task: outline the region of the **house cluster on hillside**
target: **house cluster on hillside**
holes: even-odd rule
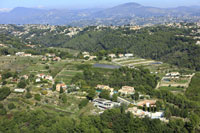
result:
[[[46,55],[42,57],[42,61],[61,61],[61,58],[57,56],[54,54],[47,53]]]
[[[135,107],[131,107],[126,110],[126,112],[130,112],[135,116],[139,117],[140,118],[148,117],[152,119],[160,119],[161,121],[168,122],[168,119],[167,121],[165,117],[164,119],[164,111],[151,112],[142,110],[141,107],[148,107],[146,108],[156,107],[156,101],[158,100],[143,100],[139,102],[138,102]]]
[[[138,107],[131,107],[133,108],[129,108],[125,111],[127,112],[131,112],[134,116],[136,116],[140,118],[148,117],[152,119],[155,119],[166,120],[164,117],[164,112],[163,111],[157,112],[152,112],[144,111],[141,109],[136,108]]]
[[[97,56],[93,56],[89,54],[91,53],[87,52],[83,52],[82,54],[85,59],[88,58],[88,60],[92,60],[97,59]]]
[[[35,48],[36,46],[37,45],[33,45],[27,44],[26,47]]]
[[[135,107],[131,107],[126,110],[126,112],[130,112],[135,116],[139,117],[140,118],[148,117],[152,119],[159,119],[166,122],[167,121],[164,117],[164,112],[162,111],[155,112],[147,111],[142,110],[141,108],[153,108],[153,111],[156,106],[156,100],[143,100],[136,103],[128,102],[127,102],[128,104],[126,105],[133,104],[134,106]],[[120,104],[124,102],[117,101],[119,102],[115,102],[108,100],[100,98],[97,98],[93,100],[93,102],[94,106],[104,111],[104,110],[113,108],[122,105]],[[134,87],[128,86],[123,86],[118,92],[122,93],[126,95],[130,94],[134,94],[135,92]],[[109,90],[110,92],[114,92],[114,89],[109,87],[110,86],[102,85],[97,85],[96,89]],[[120,97],[117,98],[123,100],[127,101],[127,100]]]
[[[8,46],[4,44],[0,44],[0,47],[8,47]]]
[[[156,106],[156,100],[144,100],[139,102],[138,101],[137,106],[143,107],[146,106],[147,107],[151,107]]]
[[[23,79],[28,80],[29,76],[27,75],[22,75],[21,78],[25,78]]]
[[[119,58],[129,58],[135,56],[131,53],[121,54],[116,54],[112,53],[110,54],[109,54],[106,56],[112,58],[110,59]],[[97,59],[97,56],[90,55],[90,53],[88,52],[82,52],[83,58],[90,60]],[[106,58],[105,56],[104,58]]]
[[[69,33],[66,34],[71,37],[77,34],[81,31],[82,31],[82,28],[78,28],[72,27],[68,29],[66,29],[65,28],[64,33],[68,31]]]
[[[96,89],[105,90],[106,90],[110,91],[110,95],[113,95],[114,93],[114,88],[110,88],[109,86],[105,85],[98,85],[97,84]]]
[[[118,92],[119,93],[126,95],[131,95],[135,93],[135,91],[134,87],[128,86],[122,86],[122,87]],[[113,95],[114,93],[118,93],[116,92],[118,91],[114,91],[114,88],[112,88],[106,85],[98,85],[97,84],[96,89],[105,90],[106,90],[110,91],[110,95]]]
[[[141,26],[130,26],[130,30],[138,30],[142,28]]]
[[[22,52],[18,52],[14,55],[18,56],[31,57],[32,55],[33,54]]]
[[[60,92],[62,87],[63,91],[64,92],[70,92],[79,90],[80,88],[75,85],[67,85],[64,83],[58,83],[60,84],[56,84],[56,91],[59,92]]]
[[[53,77],[49,75],[46,75],[42,73],[43,74],[37,74],[36,77],[37,77],[35,82],[37,83],[42,81],[43,80],[48,80],[54,82]]]
[[[165,77],[172,78],[176,78],[176,79],[180,77],[180,73],[178,72],[170,72],[172,73],[167,73]]]
[[[56,87],[56,91],[60,92],[60,91],[62,87],[63,91],[66,91],[67,87],[67,85],[63,83],[59,84],[57,84]]]
[[[121,58],[126,57],[127,58],[135,56],[131,53],[127,53],[125,54],[117,54],[119,55],[113,54],[108,54],[108,57],[113,58],[118,58],[116,57]]]

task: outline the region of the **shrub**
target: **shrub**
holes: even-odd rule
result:
[[[0,101],[5,99],[6,97],[10,95],[11,92],[9,88],[7,87],[2,87],[4,88],[0,88]]]
[[[2,85],[6,85],[7,83],[7,81],[3,81],[2,84]]]
[[[2,103],[0,103],[0,109],[3,109],[4,107]]]
[[[25,97],[29,99],[30,98],[32,98],[32,94],[29,92],[27,92],[25,96]]]
[[[0,109],[0,115],[6,115],[7,113],[6,109],[5,108],[1,108],[3,109]]]
[[[85,99],[81,101],[79,105],[79,109],[80,109],[84,107],[88,104],[89,100],[87,99]]]
[[[8,105],[8,109],[11,110],[17,107],[12,103],[9,103]]]
[[[26,82],[23,80],[19,82],[17,86],[19,88],[25,88],[26,86]]]
[[[40,94],[35,94],[34,97],[35,100],[40,101],[41,99]]]
[[[49,93],[45,90],[44,89],[41,93],[43,94],[41,95],[47,95]]]

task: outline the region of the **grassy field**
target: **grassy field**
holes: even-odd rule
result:
[[[3,70],[1,71],[5,70],[16,71],[21,72],[25,70],[23,69],[27,69],[30,66],[34,65],[35,63],[36,65],[39,60],[39,58],[27,57],[19,57],[15,56],[9,57],[5,56],[1,56],[0,59],[0,70]]]
[[[179,91],[183,92],[184,90],[184,88],[180,87],[161,87],[158,89],[162,90],[175,91]]]

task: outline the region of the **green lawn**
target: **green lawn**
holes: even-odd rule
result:
[[[83,73],[80,71],[76,71],[70,70],[68,71],[64,71],[60,74],[63,75],[76,75],[78,73]]]
[[[188,83],[188,80],[179,80],[175,83],[178,83],[183,84]]]

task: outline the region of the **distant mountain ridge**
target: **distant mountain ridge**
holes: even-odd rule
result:
[[[166,17],[165,22],[171,20],[168,18],[173,17],[176,19],[179,17],[177,21],[182,21],[186,19],[194,21],[190,19],[194,16],[200,17],[200,6],[183,7],[171,8],[161,8],[145,6],[141,5],[137,3],[128,3],[120,5],[111,8],[105,9],[88,9],[82,10],[59,10],[55,9],[51,10],[40,9],[32,8],[18,7],[9,12],[0,12],[0,24],[40,24],[63,25],[71,25],[75,26],[92,25],[97,25],[101,24],[106,25],[110,24],[115,25],[120,25],[132,23],[135,24],[158,23],[159,17]],[[152,17],[156,17],[154,21],[152,21]],[[162,21],[160,19],[160,24]],[[149,20],[151,17],[151,21]]]

